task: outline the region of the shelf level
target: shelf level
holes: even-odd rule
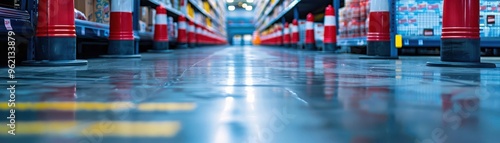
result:
[[[440,37],[436,36],[431,37],[421,36],[403,36],[402,41],[403,39],[403,46],[414,47],[440,47],[441,43],[441,41]],[[482,48],[500,48],[500,37],[482,37],[480,43]]]
[[[204,15],[210,18],[212,22],[213,21],[214,22],[218,25],[222,26],[224,24],[221,24],[218,20],[218,19],[211,15],[201,7],[198,3],[199,2],[195,2],[194,0],[189,0],[190,3]]]
[[[338,38],[337,43],[338,46],[366,46],[366,37],[359,37],[355,38]]]
[[[267,23],[264,24],[264,22],[258,29],[258,31],[262,31],[261,32],[269,27],[284,16],[286,14],[292,10],[295,6],[297,6],[298,3],[302,1],[300,0],[295,0],[291,2],[282,12],[278,14],[278,16],[274,18]]]
[[[261,22],[265,19],[264,17],[268,16],[274,9],[276,6],[282,2],[282,0],[277,0],[274,4],[269,7],[268,6],[265,12],[264,10],[264,14],[258,17],[260,18],[256,19],[258,20],[257,23],[263,23]]]
[[[185,15],[185,14],[178,10],[173,8],[173,7],[170,6],[166,6],[167,14],[169,16],[176,18],[181,15]],[[162,3],[156,0],[141,0],[141,6],[148,6],[152,8],[156,8],[158,6],[162,4]]]
[[[8,35],[8,31],[13,31],[17,36],[30,37],[34,35],[34,27],[33,27],[31,22],[30,21],[30,16],[27,11],[23,11],[14,9],[4,8],[0,7],[0,20],[2,21],[0,25],[0,35]]]
[[[432,36],[434,37],[418,36],[403,36],[402,40],[403,46],[404,47],[440,47],[441,41],[440,37]],[[359,38],[338,38],[337,43],[337,45],[342,46],[366,46],[366,37],[361,37]],[[481,39],[481,43],[480,43],[482,48],[500,48],[500,37],[484,37],[482,38]]]
[[[256,18],[255,16],[254,21],[259,21],[260,18],[263,17],[262,14],[267,6],[269,4],[270,0],[264,0],[264,3],[261,7],[263,8],[259,9],[259,10],[256,14]]]
[[[93,22],[83,20],[75,19],[76,33],[78,38],[98,39],[108,39],[109,35],[109,26],[110,25]]]

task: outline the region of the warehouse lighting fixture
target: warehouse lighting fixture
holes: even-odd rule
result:
[[[227,3],[231,3],[235,1],[233,0],[227,0]]]
[[[230,11],[234,11],[235,10],[235,6],[228,6],[228,10]]]
[[[248,3],[253,3],[255,1],[253,0],[247,0]]]
[[[247,8],[245,7],[249,6],[245,3],[243,3],[242,6],[243,8]]]
[[[247,6],[246,9],[248,11],[252,11],[253,7],[251,6]]]

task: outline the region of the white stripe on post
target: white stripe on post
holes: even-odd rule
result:
[[[186,21],[181,21],[183,22],[179,22],[179,29],[181,29],[186,30],[187,26],[187,25]]]
[[[156,24],[163,25],[167,25],[167,15],[165,14],[157,14],[155,18],[156,20],[155,19]]]
[[[325,26],[336,26],[336,19],[335,18],[337,17],[333,16],[325,16]]]
[[[195,32],[195,26],[193,25],[189,25],[189,27],[188,31],[191,32]]]
[[[202,34],[202,29],[199,27],[196,28],[196,33],[201,34]]]
[[[372,0],[370,3],[370,12],[388,12],[389,10],[389,5],[388,0]]]
[[[314,29],[314,27],[313,24],[314,26],[313,22],[306,22],[306,30],[310,30]]]
[[[292,33],[297,33],[298,31],[298,27],[296,25],[292,25],[291,27]]]
[[[135,0],[111,0],[111,12],[133,12],[134,3],[132,2]]]

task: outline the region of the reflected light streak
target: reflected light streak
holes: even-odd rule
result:
[[[254,88],[252,87],[245,87],[246,95],[246,101],[250,103],[254,103],[255,101],[255,95]]]
[[[235,69],[234,65],[230,65],[228,68],[228,77],[226,81],[227,86],[223,89],[226,91],[224,92],[228,94],[232,94],[234,93],[234,89],[233,85],[235,84]]]
[[[253,75],[252,67],[247,67],[249,68],[245,70],[245,85],[249,86],[253,85],[254,81],[253,80],[252,73]]]
[[[231,143],[231,132],[229,128],[225,125],[224,124],[231,121],[232,115],[231,113],[234,108],[234,97],[226,97],[224,103],[224,108],[220,115],[219,122],[220,125],[218,126],[215,137],[214,143]]]

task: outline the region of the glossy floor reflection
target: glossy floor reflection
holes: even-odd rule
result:
[[[439,57],[403,57],[399,60],[360,60],[357,55],[342,54],[338,55],[319,52],[300,51],[281,48],[253,47],[225,47],[178,50],[170,54],[143,54],[142,60],[126,59],[91,59],[88,66],[52,68],[16,67],[17,82],[16,89],[15,136],[8,134],[9,99],[8,90],[1,91],[0,98],[0,143],[155,143],[159,142],[184,143],[435,143],[497,143],[500,130],[500,68],[492,69],[440,68],[424,66],[427,61],[438,61]],[[500,58],[483,58],[489,62],[500,63]],[[7,88],[7,83],[0,83]]]

